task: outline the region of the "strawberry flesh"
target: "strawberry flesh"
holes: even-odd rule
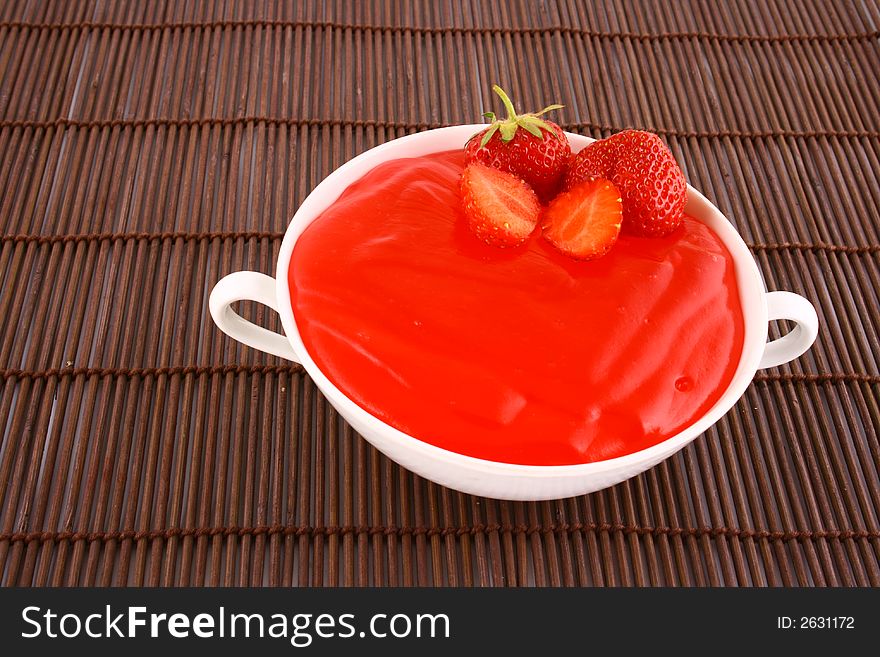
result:
[[[466,167],[462,175],[460,186],[463,210],[470,229],[479,238],[488,244],[500,247],[512,247],[523,243],[533,231],[540,217],[541,206],[536,194],[525,182],[510,174],[475,162]]]
[[[620,231],[622,219],[622,203],[619,190],[610,180],[597,178],[580,182],[567,191],[558,195],[545,210],[542,219],[543,236],[562,253],[578,260],[591,260],[605,255],[617,241]]]

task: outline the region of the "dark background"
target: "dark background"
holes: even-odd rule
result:
[[[0,6],[0,579],[5,584],[594,585],[880,585],[878,350],[880,95],[880,9],[875,2],[566,2],[86,2],[3,2]],[[666,140],[692,183],[717,204],[751,245],[770,290],[791,290],[810,298],[819,312],[822,330],[812,351],[789,365],[761,372],[736,407],[694,444],[646,474],[592,496],[529,505],[474,498],[430,484],[381,457],[339,419],[301,370],[223,337],[207,315],[207,294],[221,275],[245,268],[271,273],[287,221],[311,189],[340,163],[376,144],[428,127],[474,121],[494,103],[492,82],[502,83],[524,110],[565,103],[557,118],[567,129],[598,137],[629,125],[654,130]],[[244,314],[280,329],[276,317],[247,307]]]

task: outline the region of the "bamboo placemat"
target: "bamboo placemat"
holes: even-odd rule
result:
[[[272,585],[880,585],[880,426],[878,350],[880,292],[880,8],[873,2],[640,2],[627,0],[536,2],[94,2],[7,2],[0,5],[0,405],[0,569],[3,584]],[[298,368],[244,347],[220,334],[207,315],[207,293],[220,276],[242,268],[270,272],[289,217],[319,180],[352,156],[386,140],[431,127],[472,121],[492,104],[490,84],[499,81],[526,108],[562,101],[561,121],[569,129],[598,137],[631,125],[661,133],[694,184],[728,215],[751,245],[770,289],[794,290],[814,301],[822,329],[811,352],[787,366],[761,372],[734,410],[688,448],[642,476],[590,496],[545,503],[511,503],[471,497],[429,483],[390,462],[351,431]],[[248,306],[246,315],[281,329],[272,313]]]

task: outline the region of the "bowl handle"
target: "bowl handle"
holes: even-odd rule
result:
[[[209,306],[213,320],[224,333],[248,346],[297,363],[300,362],[286,336],[269,330],[245,320],[231,309],[231,303],[243,300],[251,300],[265,305],[278,312],[275,279],[261,273],[249,271],[239,271],[228,275],[217,282],[210,295]]]
[[[788,362],[805,353],[814,342],[818,334],[818,318],[815,309],[807,299],[794,293],[782,291],[774,291],[766,294],[769,321],[784,319],[794,321],[797,325],[787,335],[767,343],[758,368],[762,369],[777,366]]]

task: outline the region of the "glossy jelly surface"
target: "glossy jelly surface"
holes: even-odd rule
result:
[[[682,227],[667,238],[640,238],[622,235],[608,255],[592,262],[576,262],[555,251],[537,232],[521,248],[501,249],[483,244],[469,232],[461,215],[457,187],[464,159],[458,150],[381,164],[353,185],[302,233],[295,246],[289,273],[293,312],[304,343],[318,367],[344,394],[379,419],[422,441],[462,454],[500,462],[536,465],[576,464],[613,458],[651,446],[681,431],[707,412],[731,382],[742,350],[744,327],[732,258],[719,238],[703,224],[687,216]]]

